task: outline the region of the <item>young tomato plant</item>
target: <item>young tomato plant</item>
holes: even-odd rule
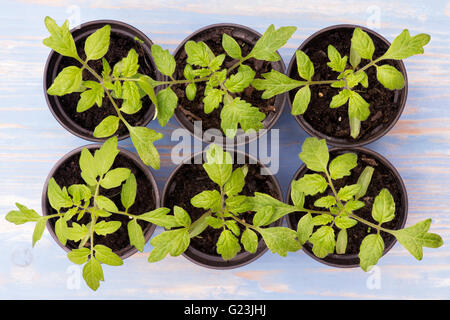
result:
[[[367,166],[362,172],[356,184],[347,185],[337,190],[332,182],[351,174],[351,170],[357,166],[357,155],[353,153],[347,153],[340,155],[329,161],[329,152],[325,140],[319,140],[315,138],[306,138],[299,156],[307,168],[318,173],[306,174],[301,178],[291,183],[291,199],[298,211],[307,213],[299,220],[297,228],[299,241],[303,244],[310,241],[314,255],[320,258],[324,258],[330,253],[345,254],[347,245],[347,230],[359,223],[377,231],[366,235],[361,244],[359,253],[360,265],[363,270],[367,271],[370,266],[376,265],[384,250],[384,241],[380,234],[381,230],[392,235],[417,259],[421,261],[424,247],[438,248],[444,243],[439,235],[428,232],[432,219],[427,219],[407,228],[396,230],[386,229],[383,224],[395,219],[396,209],[394,199],[387,188],[383,188],[375,198],[371,210],[372,218],[378,223],[372,223],[358,216],[357,210],[363,208],[366,204],[359,200],[365,195],[371,181],[374,168]],[[318,199],[313,203],[317,210],[311,210],[304,208],[305,196],[313,196],[317,194],[323,194],[330,190],[332,195],[326,195]]]
[[[381,63],[387,60],[401,60],[424,52],[423,48],[430,40],[430,36],[426,34],[419,34],[411,37],[409,31],[405,29],[400,35],[396,37],[391,45],[383,55],[373,60],[375,46],[370,36],[364,31],[359,28],[354,28],[349,56],[342,56],[334,46],[328,45],[328,67],[339,74],[336,79],[325,79],[316,81],[312,80],[314,73],[314,66],[307,54],[300,50],[296,51],[296,61],[298,74],[303,80],[295,80],[274,70],[263,75],[264,79],[256,79],[251,83],[257,90],[264,90],[262,97],[268,99],[275,95],[295,89],[300,88],[296,93],[292,105],[292,115],[296,116],[305,113],[311,99],[311,93],[310,86],[328,84],[332,87],[340,89],[339,93],[331,99],[329,108],[338,108],[348,103],[348,113],[351,135],[355,140],[360,132],[361,121],[367,120],[370,114],[369,104],[358,92],[371,89],[366,69],[375,67],[377,79],[384,87],[390,90],[403,89],[405,82],[402,73],[393,66]],[[362,59],[368,63],[361,66]],[[358,84],[362,86],[357,88]]]
[[[174,216],[164,216],[168,220],[165,226],[167,230],[153,238],[150,243],[154,247],[149,256],[149,262],[155,262],[163,259],[168,255],[177,256],[183,253],[188,248],[191,238],[200,237],[207,227],[222,230],[216,244],[211,242],[211,246],[216,245],[218,254],[225,260],[229,260],[235,257],[243,248],[250,253],[255,253],[258,248],[258,234],[261,235],[267,246],[273,253],[277,253],[282,256],[286,256],[287,252],[300,250],[301,246],[297,238],[297,233],[292,229],[269,225],[296,209],[266,194],[258,193],[251,197],[240,194],[245,186],[245,179],[248,169],[245,165],[233,170],[232,157],[219,146],[211,145],[206,154],[208,160],[202,165],[210,179],[217,185],[216,189],[203,191],[192,198],[191,203],[194,207],[204,209],[204,214],[194,222],[183,208],[174,206]],[[251,213],[255,213],[252,219],[247,216]]]
[[[82,178],[86,184],[76,184],[61,188],[53,178],[49,179],[47,194],[50,205],[57,213],[41,216],[35,211],[17,203],[18,210],[10,211],[6,216],[6,220],[17,225],[32,222],[36,223],[33,235],[33,246],[41,238],[48,220],[55,219],[54,228],[57,237],[62,244],[66,246],[68,239],[77,242],[79,247],[68,252],[67,257],[72,263],[83,265],[83,277],[89,287],[93,290],[97,290],[104,278],[101,263],[116,266],[123,265],[122,259],[107,246],[95,243],[94,234],[101,236],[107,236],[116,232],[121,226],[121,222],[110,219],[111,215],[127,215],[130,219],[127,225],[130,245],[143,252],[145,243],[144,235],[138,220],[154,223],[171,211],[165,207],[141,214],[133,214],[128,211],[135,202],[138,186],[135,177],[128,168],[111,168],[119,151],[117,147],[117,137],[111,137],[93,154],[86,148],[82,150],[79,162]],[[125,210],[121,211],[112,200],[105,196],[100,194],[100,187],[107,189],[121,187],[121,203]],[[85,216],[89,216],[89,220],[86,224],[79,221]]]

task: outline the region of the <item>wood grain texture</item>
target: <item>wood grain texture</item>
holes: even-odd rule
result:
[[[302,41],[321,28],[338,23],[353,23],[371,27],[391,40],[406,27],[413,33],[425,32],[430,34],[432,39],[424,55],[407,59],[405,63],[408,72],[409,92],[406,109],[396,126],[384,137],[368,146],[383,155],[397,167],[405,182],[409,197],[408,226],[430,216],[433,220],[432,231],[440,233],[446,243],[450,241],[450,102],[450,1],[395,0],[361,1],[327,0],[305,1],[257,0],[250,2],[224,0],[220,1],[117,1],[60,1],[41,0],[1,1],[0,16],[0,191],[0,298],[41,298],[142,299],[205,298],[216,299],[237,298],[260,299],[351,299],[356,298],[385,299],[450,299],[450,250],[447,244],[436,250],[425,249],[424,259],[419,263],[397,244],[380,262],[378,269],[371,273],[365,273],[358,269],[339,269],[327,267],[300,253],[293,253],[284,258],[268,253],[254,263],[240,269],[225,271],[208,270],[194,265],[182,257],[169,259],[156,264],[147,264],[148,243],[144,254],[138,254],[126,260],[124,268],[105,267],[105,281],[98,292],[93,293],[81,282],[79,287],[75,280],[80,278],[81,270],[71,264],[47,232],[34,249],[30,251],[32,226],[13,226],[3,219],[16,200],[40,211],[40,198],[43,184],[48,173],[57,160],[72,149],[88,143],[66,132],[52,116],[46,105],[42,85],[43,70],[49,50],[41,44],[47,35],[43,21],[46,15],[52,16],[60,23],[67,18],[79,18],[79,22],[101,19],[117,19],[133,25],[148,35],[155,42],[172,51],[190,33],[205,25],[221,22],[241,23],[262,32],[272,23],[278,26],[295,25],[298,31],[280,52],[286,65]],[[275,127],[280,130],[280,151],[283,155],[277,177],[285,193],[293,174],[301,164],[297,156],[306,134],[290,115],[288,106]],[[170,160],[171,148],[178,142],[170,140],[170,134],[178,125],[173,118],[163,131],[166,137],[157,144],[162,157],[162,169],[154,172],[160,191],[174,166]],[[371,283],[379,275],[380,288],[372,288]],[[129,139],[119,144],[133,151]],[[153,121],[149,126],[161,130]],[[373,25],[379,16],[379,25]]]

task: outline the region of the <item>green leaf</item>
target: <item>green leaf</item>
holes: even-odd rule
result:
[[[119,117],[111,115],[101,121],[101,122],[95,129],[93,135],[97,138],[104,138],[109,137],[114,134],[117,130],[119,126],[119,121],[120,121]]]
[[[357,155],[354,153],[347,153],[340,155],[335,158],[330,162],[329,169],[331,178],[334,180],[340,179],[346,176],[351,175],[351,170],[357,166]]]
[[[290,213],[297,211],[297,208],[293,206],[287,204],[274,198],[269,195],[263,193],[255,192],[251,202],[253,209],[251,210],[257,213],[261,210],[266,210],[265,208],[269,206],[273,208],[273,213],[269,221],[266,222],[266,226],[267,225],[278,220],[284,216]]]
[[[175,218],[179,225],[186,227],[189,227],[191,223],[191,219],[188,213],[182,208],[178,206],[174,206],[174,214]]]
[[[106,173],[100,184],[103,188],[110,189],[118,187],[130,176],[131,170],[127,168],[116,168]]]
[[[206,210],[210,209],[214,212],[218,212],[222,207],[222,203],[221,194],[216,190],[206,190],[196,195],[191,199],[191,203],[194,207],[206,209]]]
[[[239,236],[240,234],[240,230],[238,225],[236,221],[234,220],[225,220],[225,224],[229,230],[231,230],[234,235]]]
[[[359,199],[363,197],[366,193],[371,181],[373,173],[374,173],[374,168],[369,166],[367,166],[360,175],[358,179],[357,183],[360,187],[359,191],[355,194],[355,199]]]
[[[60,28],[53,19],[47,16],[45,19],[45,25],[51,36],[43,40],[43,44],[48,47],[49,47],[60,54],[66,56],[71,57],[76,59],[79,58],[74,40],[69,30],[69,22],[67,19],[64,23]]]
[[[296,188],[297,192],[301,192],[302,193],[306,196],[310,195],[314,195],[318,193],[322,193],[327,189],[328,185],[328,184],[324,177],[319,174],[305,174],[302,178],[298,179],[296,183]]]
[[[127,210],[134,204],[136,196],[137,188],[137,182],[134,174],[130,173],[123,186],[122,185],[121,196],[121,202],[125,209]]]
[[[327,64],[332,70],[338,72],[342,72],[344,71],[347,64],[347,60],[348,58],[347,56],[341,57],[340,53],[338,51],[334,46],[330,45],[328,47],[328,57],[330,61]]]
[[[208,223],[207,218],[210,217],[211,213],[210,212],[206,212],[199,218],[190,225],[189,230],[189,237],[191,238],[196,237],[202,233],[208,226]]]
[[[262,226],[269,225],[272,221],[272,217],[274,214],[274,208],[271,206],[267,206],[265,207],[259,208],[253,218],[253,225],[256,226]]]
[[[79,163],[81,171],[81,175],[84,180],[88,185],[93,186],[97,184],[98,171],[95,163],[94,158],[90,152],[87,148],[83,148],[81,152]]]
[[[145,240],[143,232],[141,227],[138,223],[136,217],[129,222],[127,226],[130,243],[130,245],[131,245],[135,246],[138,251],[143,252],[145,244]]]
[[[370,114],[369,107],[369,103],[366,102],[358,93],[351,91],[351,94],[349,98],[349,115],[350,117],[354,117],[359,120],[362,121],[366,120]]]
[[[82,70],[75,66],[68,66],[63,69],[57,76],[50,87],[46,92],[50,95],[54,95],[61,96],[77,91],[80,87],[82,83]]]
[[[313,219],[310,213],[306,213],[308,214],[303,215],[298,222],[297,227],[297,233],[299,242],[303,245],[308,241],[313,231],[314,226]]]
[[[336,253],[339,254],[345,254],[346,249],[347,247],[348,237],[346,229],[344,229],[339,231],[336,242]]]
[[[390,192],[384,187],[380,192],[375,198],[372,209],[372,216],[375,220],[381,224],[393,220],[395,216],[395,202]]]
[[[67,242],[67,225],[66,220],[62,217],[58,219],[57,219],[55,223],[55,234],[56,234],[59,241],[65,246]]]
[[[214,55],[209,47],[205,43],[201,41],[197,42],[191,40],[186,42],[185,46],[185,50],[188,57],[186,62],[191,65],[194,65],[202,67],[208,67],[211,60],[214,59]]]
[[[41,217],[37,212],[33,210],[28,208],[25,206],[18,203],[16,203],[16,205],[19,210],[19,211],[15,210],[11,211],[6,215],[5,219],[9,222],[19,225],[23,224],[27,222],[31,222],[38,221]]]
[[[291,184],[291,191],[290,193],[291,199],[294,205],[299,208],[303,208],[305,200],[305,195],[302,191],[302,183],[299,183],[298,180],[294,180]]]
[[[163,74],[167,76],[172,76],[175,70],[176,64],[174,57],[170,54],[169,50],[163,50],[161,46],[154,44],[153,44],[151,48],[152,56],[156,65],[158,70]]]
[[[114,66],[115,70],[117,65],[118,71],[123,77],[130,77],[134,76],[137,72],[139,68],[138,60],[139,56],[138,55],[134,49],[131,49],[128,54],[127,57],[124,58],[117,64]]]
[[[148,260],[150,262],[156,262],[162,260],[168,253],[172,256],[178,256],[182,254],[188,247],[190,243],[190,239],[187,227],[180,229],[166,231],[154,237],[150,242],[154,249],[150,253]]]
[[[258,237],[256,233],[252,230],[248,228],[246,228],[242,234],[241,238],[241,242],[244,247],[245,250],[251,253],[255,253],[257,251],[258,245]]]
[[[105,26],[97,30],[89,36],[86,40],[84,49],[86,54],[86,61],[91,60],[97,60],[102,58],[107,52],[109,48],[110,42],[110,37],[111,25],[105,25]]]
[[[241,60],[242,58],[242,54],[241,49],[239,45],[234,38],[224,33],[222,37],[222,46],[227,54],[232,58],[234,59]]]
[[[329,208],[335,205],[336,205],[336,200],[334,196],[325,196],[318,199],[314,202],[314,206],[322,208]]]
[[[141,159],[145,164],[150,166],[154,169],[158,170],[160,167],[160,158],[158,152],[153,143],[155,141],[162,139],[163,135],[149,128],[145,127],[136,127],[128,126],[128,131],[129,129],[131,139]]]
[[[95,151],[94,156],[94,160],[95,166],[97,170],[98,175],[102,175],[109,171],[112,166],[119,151],[117,147],[118,142],[117,137],[112,137],[105,141],[99,149]]]
[[[237,195],[227,198],[225,201],[228,210],[233,213],[236,214],[244,213],[245,212],[252,211],[254,207],[252,198],[242,195]]]
[[[358,193],[361,187],[357,184],[353,184],[353,185],[344,186],[339,190],[338,195],[341,200],[347,201],[352,200],[354,196]]]
[[[345,208],[351,211],[354,211],[363,208],[365,206],[364,202],[360,201],[349,200],[345,205]]]
[[[100,217],[110,217],[112,214],[102,209],[94,208],[96,207],[91,207],[90,209],[89,207],[89,212],[93,213],[95,216]]]
[[[329,214],[321,214],[316,216],[312,219],[312,223],[316,226],[322,225],[326,225],[330,223],[334,220],[333,216]]]
[[[154,80],[148,76],[144,75],[140,75],[138,79],[137,83],[140,89],[146,93],[149,97],[152,102],[155,106],[156,110],[158,110],[158,103],[156,95],[154,89]]]
[[[234,138],[239,124],[242,129],[246,132],[251,129],[257,131],[265,127],[262,123],[266,116],[263,112],[259,111],[259,108],[255,107],[243,100],[237,97],[229,104],[224,105],[221,112],[220,116],[221,120],[221,127],[225,134],[229,138]]]
[[[86,283],[91,289],[95,291],[99,288],[100,284],[99,281],[104,281],[104,277],[102,268],[100,262],[95,259],[96,258],[91,257],[91,259],[87,262],[83,268],[83,278],[85,279]]]
[[[345,90],[340,91],[337,95],[333,96],[331,101],[330,104],[330,108],[337,108],[345,104],[348,100],[351,94],[351,91],[347,89],[343,89]]]
[[[139,219],[142,220],[146,221],[165,228],[171,228],[180,226],[179,222],[176,220],[175,216],[167,214],[171,211],[167,208],[162,207],[164,208],[159,208],[143,214],[139,215]]]
[[[71,227],[66,229],[66,237],[70,240],[76,241],[76,242],[81,240],[82,239],[87,235],[89,231],[86,225],[81,225],[77,223],[73,222]]]
[[[82,84],[91,89],[85,91],[81,93],[80,99],[77,104],[77,112],[83,112],[91,108],[95,103],[99,107],[101,107],[104,96],[104,89],[99,83],[91,81],[86,81]]]
[[[224,225],[224,221],[223,219],[211,216],[210,216],[205,219],[208,225],[215,229],[219,229],[223,227]]]
[[[103,245],[95,245],[94,249],[95,251],[95,258],[100,262],[109,265],[114,266],[118,266],[123,265],[123,263],[122,259],[109,248]]]
[[[417,54],[423,54],[424,52],[423,46],[425,46],[430,40],[430,36],[427,34],[419,34],[415,36],[411,37],[409,32],[406,28],[400,35],[395,38],[391,45],[386,52],[380,59],[390,59],[401,60]]]
[[[421,247],[437,248],[443,245],[443,240],[439,235],[432,233],[428,233],[429,228],[431,224],[431,219],[427,219],[405,229],[397,230],[393,231],[392,233],[396,238],[417,260],[421,260],[423,256],[423,248]]]
[[[316,138],[306,138],[304,142],[302,147],[302,151],[299,155],[299,158],[304,162],[308,169],[318,172],[327,172],[327,167],[329,158],[329,154],[327,145],[324,139],[320,140]]]
[[[170,87],[168,87],[159,91],[157,95],[157,102],[158,100],[157,109],[157,115],[159,124],[163,127],[168,123],[174,112],[178,104],[178,97]]]
[[[232,159],[230,154],[223,151],[222,147],[212,144],[209,148],[207,152],[207,163],[203,163],[203,167],[207,173],[210,179],[221,187],[229,180],[232,174]]]
[[[117,212],[119,211],[117,207],[113,201],[109,199],[104,196],[97,196],[95,200],[95,202],[99,209],[102,209],[111,212]]]
[[[254,79],[251,84],[255,89],[264,91],[261,97],[264,99],[268,99],[272,97],[289,91],[295,88],[305,85],[307,81],[299,81],[291,78],[277,71],[272,69],[270,72],[262,74],[263,79]]]
[[[124,81],[122,87],[122,96],[123,102],[120,111],[127,114],[134,114],[138,112],[142,107],[141,95],[139,89],[138,82],[132,81]]]
[[[378,261],[381,257],[383,253],[384,249],[384,242],[382,238],[379,234],[370,234],[364,238],[361,244],[360,249],[358,256],[360,260],[360,264],[361,268],[365,271],[369,271],[372,266],[376,265]]]
[[[32,241],[33,248],[37,241],[39,241],[41,238],[45,229],[46,221],[46,219],[39,219],[36,224],[35,227],[33,234]]]
[[[403,88],[405,83],[404,78],[401,72],[396,69],[395,67],[388,65],[381,65],[383,66],[378,66],[376,67],[377,73],[377,80],[386,88],[392,90],[398,90]]]
[[[270,228],[259,228],[258,230],[262,236],[267,246],[272,253],[276,253],[284,257],[287,255],[287,252],[295,252],[301,249],[301,245],[297,238],[297,232],[291,229],[283,227],[272,227]]]
[[[187,85],[185,90],[187,99],[190,101],[193,101],[195,98],[197,91],[197,87],[195,83],[191,83]]]
[[[205,96],[202,101],[203,101],[204,105],[204,110],[206,114],[210,113],[214,110],[218,108],[223,99],[223,94],[224,96],[225,92],[219,89],[217,89],[213,88],[213,89],[208,90]]]
[[[311,98],[311,92],[310,87],[307,85],[299,89],[296,94],[293,101],[291,114],[295,116],[302,114],[306,111],[310,102]]]
[[[225,54],[221,54],[213,58],[210,62],[208,66],[210,70],[214,72],[215,71],[219,70],[222,65],[223,62],[226,56]]]
[[[354,116],[350,117],[349,116],[350,131],[350,135],[355,139],[359,136],[360,132],[361,122],[361,120],[360,120]]]
[[[302,78],[306,80],[311,81],[312,77],[314,74],[314,67],[309,57],[302,51],[297,49],[296,53],[296,57],[297,69],[298,73]]]
[[[232,75],[225,81],[225,85],[228,90],[229,91],[234,93],[241,92],[250,85],[254,78],[256,74],[256,72],[250,67],[246,65],[240,65],[237,73]]]
[[[226,182],[224,186],[224,190],[227,196],[230,197],[239,194],[242,190],[245,184],[245,178],[247,174],[248,170],[247,166],[236,168],[233,172],[230,179]]]
[[[353,219],[346,216],[341,215],[341,216],[336,217],[334,221],[335,221],[336,226],[340,228],[341,229],[347,229],[352,227],[356,225],[357,223],[357,221]]]
[[[56,182],[54,178],[51,178],[48,183],[47,196],[51,206],[56,210],[58,211],[62,208],[69,208],[73,206],[73,202],[69,196],[66,188],[61,189],[57,183]]]
[[[78,249],[73,249],[67,253],[67,256],[70,261],[76,264],[81,265],[87,262],[88,259],[91,252],[88,248],[80,248]]]
[[[329,226],[321,226],[317,231],[313,233],[309,240],[313,246],[312,250],[315,255],[319,258],[325,258],[329,254],[333,253],[335,248],[335,234],[333,229]]]
[[[121,221],[111,221],[107,222],[103,220],[95,224],[94,229],[95,233],[96,233],[103,236],[114,233],[115,232],[119,229],[121,225]]]
[[[357,52],[360,57],[365,59],[372,60],[373,54],[375,50],[375,48],[372,40],[370,36],[365,32],[359,28],[355,28],[351,41],[351,47]]]
[[[280,27],[279,29],[275,29],[274,25],[272,23],[257,42],[250,53],[246,58],[250,58],[252,57],[260,60],[273,61],[277,61],[281,59],[279,55],[275,52],[279,49],[286,44],[289,39],[298,28],[289,26],[287,27]]]
[[[229,260],[233,258],[241,251],[241,247],[238,240],[233,234],[230,230],[223,230],[220,235],[216,245],[217,249],[217,253],[221,255],[224,260]]]
[[[353,68],[354,69],[356,69],[359,64],[361,60],[361,58],[357,52],[354,48],[355,47],[351,46],[350,51],[350,56],[349,61]]]

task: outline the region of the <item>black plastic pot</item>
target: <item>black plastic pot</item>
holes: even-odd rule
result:
[[[146,186],[148,192],[138,193],[136,200],[136,204],[130,208],[130,212],[133,213],[133,207],[137,204],[146,208],[140,213],[144,213],[155,209],[159,207],[160,199],[159,191],[155,180],[149,168],[143,164],[137,156],[133,153],[124,149],[119,148],[119,152],[113,166],[128,167],[136,177],[138,189],[142,191],[142,186]],[[99,144],[93,144],[77,148],[68,153],[59,160],[50,171],[43,188],[42,197],[42,211],[43,215],[48,215],[56,213],[48,201],[47,192],[49,180],[53,177],[57,179],[58,175],[72,173],[72,178],[75,183],[84,183],[81,177],[78,162],[82,149],[86,148],[93,152],[102,146]],[[109,218],[114,217],[122,219],[122,227],[113,234],[105,237],[117,237],[119,232],[122,232],[121,236],[124,240],[120,242],[123,246],[117,250],[110,248],[123,259],[127,258],[137,252],[136,248],[128,243],[127,221],[128,217],[114,215]],[[64,245],[60,242],[56,235],[54,228],[55,219],[49,219],[47,222],[47,229],[56,242],[67,252],[75,248],[74,243],[68,243]],[[105,190],[101,188],[100,194],[107,195],[111,200],[120,202],[120,188]],[[156,228],[155,224],[139,222],[143,230],[145,240],[148,241]],[[65,185],[57,180],[61,188]],[[76,216],[71,220],[76,222]]]
[[[131,48],[130,44],[136,45],[137,48],[143,48],[138,51],[139,57],[139,63],[140,67],[139,71],[159,80],[165,79],[157,70],[151,55],[151,47],[153,43],[145,34],[132,26],[120,21],[110,20],[97,20],[81,24],[71,30],[80,57],[84,54],[84,42],[86,38],[98,29],[106,25],[111,25],[111,42],[107,57],[113,47],[125,52],[120,58],[124,58]],[[79,66],[78,62],[71,58],[65,57],[52,50],[49,55],[44,70],[43,86],[44,92],[48,106],[53,115],[56,119],[66,130],[79,137],[90,141],[101,142],[107,138],[97,138],[93,136],[93,129],[87,128],[78,121],[74,118],[84,116],[88,119],[91,115],[89,113],[99,108],[95,105],[90,109],[81,113],[76,113],[76,107],[69,109],[65,101],[66,97],[73,95],[79,95],[79,93],[74,93],[60,97],[47,94],[47,90],[51,85],[62,67],[69,60],[72,65]],[[124,114],[125,118],[133,125],[140,126],[145,126],[153,119],[155,112],[155,108],[148,97],[143,97],[143,108],[137,113],[133,115]],[[130,137],[127,129],[121,124],[116,134],[119,140]],[[83,73],[83,80],[91,76],[86,69]],[[108,99],[105,94],[102,108],[103,112]],[[112,108],[103,118],[110,114],[116,115]],[[88,62],[101,64],[101,60]],[[117,61],[109,61],[112,67]],[[118,44],[113,41],[117,39]],[[118,104],[122,103],[117,99]],[[98,125],[101,121],[93,125]]]
[[[261,36],[261,34],[250,28],[242,25],[229,23],[221,23],[206,26],[194,32],[181,42],[174,52],[174,56],[177,63],[177,68],[175,72],[175,78],[183,79],[183,71],[186,64],[187,55],[184,49],[186,42],[190,40],[197,41],[203,41],[207,43],[215,43],[220,44],[222,40],[222,34],[225,33],[246,44],[251,49]],[[185,112],[185,104],[190,102],[184,97],[179,99],[179,105],[174,114],[176,119],[182,127],[186,129],[195,137],[207,143],[225,144],[227,139],[223,133],[220,137],[214,133],[205,133],[207,130],[204,126],[201,138],[194,130],[194,120],[189,119]],[[285,104],[286,95],[282,94],[272,98],[275,111],[268,114],[263,123],[265,129],[270,130],[275,124],[281,115]],[[256,139],[266,132],[259,132],[247,136],[237,134],[234,140],[234,145],[241,145],[247,143]],[[282,59],[270,64],[271,69],[284,73],[286,68]],[[235,63],[228,56],[224,62],[224,66],[229,67]],[[208,116],[215,117],[220,120],[220,107]],[[220,35],[220,39],[216,39],[210,34],[218,31]],[[203,90],[197,90],[197,97],[203,97]],[[184,90],[184,86],[180,86],[178,97]],[[203,104],[200,99],[201,111],[203,114]],[[221,131],[220,125],[214,128]],[[257,71],[255,78],[260,76]],[[242,48],[243,52],[247,48]],[[254,107],[259,107],[255,103]],[[226,66],[229,62],[230,66]],[[219,53],[215,52],[216,56]]]
[[[367,120],[361,122],[361,133],[371,120],[375,125],[368,130],[367,134],[361,135],[356,139],[353,140],[348,129],[348,134],[341,133],[336,124],[343,120],[348,122],[347,105],[342,106],[333,110],[336,112],[332,121],[326,119],[322,116],[317,115],[317,120],[313,122],[312,117],[314,111],[311,105],[314,101],[320,100],[321,105],[328,107],[331,100],[331,95],[324,97],[322,92],[319,93],[320,88],[330,87],[327,85],[317,85],[311,86],[311,103],[304,115],[295,116],[295,118],[302,128],[310,135],[322,139],[326,139],[328,144],[339,147],[360,146],[373,142],[388,133],[391,128],[395,125],[402,113],[406,103],[408,87],[407,73],[403,61],[383,60],[383,64],[388,63],[397,68],[402,74],[405,80],[405,85],[403,89],[393,91],[390,104],[375,105],[370,101],[366,99],[367,102],[371,104],[371,114]],[[309,37],[299,46],[297,50],[303,50],[310,58],[316,55],[316,59],[322,59],[324,62],[320,64],[329,69],[328,70],[330,78],[316,74],[312,80],[335,80],[338,73],[332,71],[326,66],[325,57],[327,60],[327,47],[329,43],[335,46],[347,44],[349,46],[344,49],[349,52],[340,51],[342,56],[346,55],[349,56],[351,35],[357,26],[369,34],[375,44],[375,51],[374,58],[376,58],[386,51],[390,44],[383,36],[374,31],[362,26],[346,24],[341,24],[328,27],[320,30]],[[295,79],[300,79],[297,70],[296,57],[294,53],[288,66],[287,75]],[[369,81],[369,88],[367,89],[361,87],[361,91],[368,90],[377,85],[376,89],[372,89],[371,95],[378,95],[380,90],[390,91],[377,82],[376,78],[374,81]],[[317,123],[330,123],[329,132],[322,132],[316,128]],[[387,119],[379,120],[388,109],[396,107],[396,112]],[[324,47],[317,50],[310,48],[322,40],[328,44]],[[289,104],[292,109],[292,103],[297,90],[291,90],[288,95]],[[375,69],[373,67],[366,70],[370,78]],[[341,34],[350,34],[350,38],[342,39]],[[328,108],[324,113],[332,112],[333,109]],[[334,89],[333,94],[337,94],[339,89]]]
[[[363,166],[369,165],[374,166],[373,159],[377,164],[372,181],[380,168],[386,173],[383,179],[384,187],[392,189],[391,185],[394,184],[398,187],[398,193],[393,194],[396,205],[396,218],[390,222],[389,229],[399,229],[403,228],[407,220],[408,206],[408,201],[407,192],[403,181],[399,173],[391,163],[377,152],[361,147],[353,148],[334,148],[330,150],[330,161],[335,157],[341,154],[352,152],[358,154],[358,166],[363,163]],[[322,259],[316,257],[312,251],[312,246],[308,241],[303,247],[304,252],[319,262],[335,267],[341,267],[346,268],[359,266],[359,261],[358,254],[330,254]],[[299,219],[305,214],[303,213],[293,213],[287,216],[287,222],[289,227],[296,230]],[[387,253],[394,245],[396,241],[395,237],[381,232],[385,243],[385,247],[383,255]],[[303,164],[295,174],[291,182],[300,178],[307,173],[314,173]],[[290,184],[286,198],[286,203],[292,203],[290,196],[291,188]],[[351,176],[355,179],[354,184],[357,180],[357,176]],[[349,239],[352,228],[348,229],[349,235]],[[375,222],[367,217],[363,218]],[[353,228],[363,224],[359,223]],[[381,188],[375,192],[378,194]],[[358,216],[358,210],[354,213]],[[361,160],[363,158],[372,160]],[[383,227],[388,225],[383,223]],[[359,241],[363,240],[362,236]],[[360,200],[364,201],[364,197]]]
[[[183,253],[184,257],[198,265],[208,268],[226,270],[241,267],[254,261],[263,255],[268,249],[262,238],[260,238],[257,251],[253,254],[245,251],[241,251],[232,259],[227,261],[223,260],[221,256],[203,252],[193,246],[192,239],[190,245],[187,250]],[[169,177],[163,191],[161,199],[161,206],[173,207],[169,200],[171,194],[176,188],[175,178],[179,175],[183,175],[183,168],[196,164],[201,164],[204,153],[200,152],[186,159],[176,167]],[[186,193],[186,197],[190,198],[197,194],[189,188],[189,185],[203,185],[206,190],[214,189],[206,187],[204,183],[209,183],[209,179],[205,171],[204,176],[198,177],[194,180],[187,177],[183,181],[183,189]],[[273,175],[269,175],[268,186],[272,191],[274,197],[282,201],[282,192],[278,182]],[[238,151],[234,155],[236,160],[236,154],[238,154],[246,159],[245,163],[257,164],[261,168],[265,168],[269,174],[267,167],[249,155]],[[281,219],[271,224],[271,226],[280,226],[283,220]],[[246,180],[246,185],[251,181],[250,168]],[[189,208],[183,207],[191,216]],[[215,243],[211,243],[211,250]],[[205,237],[204,233],[198,235]],[[238,163],[238,166],[242,166],[243,164]],[[196,220],[191,217],[192,221]]]

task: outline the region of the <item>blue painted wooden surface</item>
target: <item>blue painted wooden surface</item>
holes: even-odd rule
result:
[[[129,23],[146,33],[154,42],[172,50],[190,33],[205,25],[221,22],[231,22],[243,24],[262,32],[272,23],[278,26],[294,25],[299,29],[280,52],[287,66],[295,50],[304,39],[320,28],[339,23],[351,23],[369,26],[391,40],[406,27],[413,33],[425,32],[430,34],[432,39],[424,55],[405,60],[409,81],[409,94],[406,109],[399,122],[388,135],[368,146],[388,158],[398,169],[406,184],[410,207],[407,226],[429,217],[433,218],[432,232],[440,233],[447,243],[450,239],[450,191],[448,184],[450,177],[450,74],[450,1],[386,0],[370,1],[318,0],[313,1],[279,0],[232,1],[156,1],[122,0],[95,1],[1,0],[0,18],[0,298],[109,299],[182,299],[199,298],[220,299],[243,298],[252,299],[373,298],[377,299],[450,298],[450,250],[447,244],[437,250],[425,249],[423,262],[416,261],[398,243],[380,262],[376,273],[369,274],[357,269],[336,269],[317,263],[303,253],[291,253],[284,259],[269,252],[252,264],[236,270],[218,271],[198,267],[182,257],[170,258],[155,264],[147,264],[148,244],[145,251],[126,260],[123,267],[105,267],[105,281],[97,292],[90,291],[83,282],[77,285],[81,270],[71,265],[62,249],[55,244],[46,231],[42,240],[31,250],[32,225],[13,226],[3,219],[16,200],[40,211],[41,188],[50,169],[59,158],[74,148],[89,143],[66,132],[51,115],[45,102],[42,86],[43,69],[49,50],[41,44],[47,35],[43,21],[47,14],[61,23],[67,18],[79,18],[78,23],[98,19],[115,19]],[[285,192],[293,174],[301,164],[297,156],[306,134],[289,114],[288,106],[276,126],[280,131],[282,161],[277,177]],[[154,172],[161,191],[166,178],[174,166],[170,161],[170,149],[176,142],[170,141],[170,133],[179,126],[173,119],[163,131],[167,137],[157,144],[164,162],[160,171]],[[120,145],[131,149],[130,140],[124,140]],[[150,126],[161,130],[156,123]]]

